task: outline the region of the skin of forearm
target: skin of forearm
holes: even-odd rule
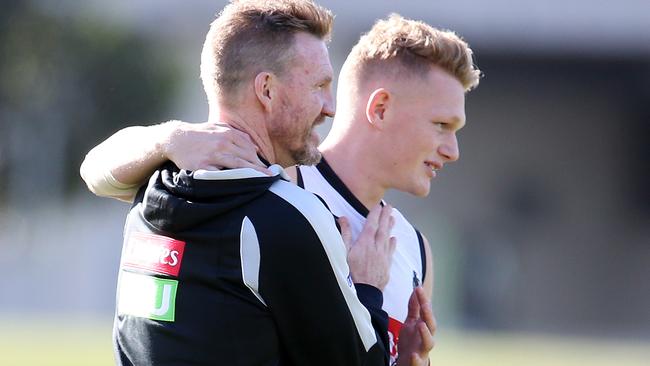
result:
[[[177,120],[150,126],[138,126],[128,127],[120,130],[90,151],[82,164],[82,177],[84,172],[91,174],[101,174],[108,171],[118,182],[128,185],[138,185],[144,182],[158,166],[167,160],[166,150],[170,137],[178,126]]]

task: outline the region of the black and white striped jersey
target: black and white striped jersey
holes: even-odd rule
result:
[[[141,189],[127,218],[118,284],[114,339],[117,363],[124,365],[388,365],[387,315],[381,310],[382,294],[378,289],[365,285],[355,287],[350,280],[345,248],[332,215],[315,196],[290,183],[279,166],[270,166],[277,175],[270,177],[250,169],[186,172],[169,165],[156,171],[145,188]]]
[[[408,310],[408,301],[414,287],[419,285],[423,282],[426,271],[426,263],[423,239],[421,235],[396,208],[392,210],[395,223],[391,233],[398,241],[391,265],[389,282],[383,291],[384,298],[383,309],[388,313],[391,361],[395,361],[398,355],[397,342],[399,338],[399,332],[407,316]],[[345,216],[350,223],[353,239],[357,237],[362,229],[369,211],[352,193],[323,158],[320,163],[315,166],[300,166],[297,171],[298,185],[316,194],[323,199],[331,212],[338,217]]]

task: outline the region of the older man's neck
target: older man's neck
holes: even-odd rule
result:
[[[252,141],[258,148],[258,153],[271,164],[276,163],[276,155],[272,144],[263,118],[248,114],[242,111],[235,111],[223,108],[218,111],[210,111],[209,121],[216,123],[224,123],[237,130],[247,133],[250,137]]]

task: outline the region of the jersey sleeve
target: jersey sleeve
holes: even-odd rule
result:
[[[324,209],[323,222],[314,222],[313,217],[307,218],[299,214],[284,216],[275,220],[251,220],[252,227],[259,245],[259,280],[257,284],[260,299],[268,308],[277,326],[278,336],[283,347],[282,353],[293,365],[387,365],[389,361],[387,332],[388,316],[381,308],[383,299],[380,291],[372,286],[366,286],[356,290],[351,280],[346,260],[346,250],[330,213]]]

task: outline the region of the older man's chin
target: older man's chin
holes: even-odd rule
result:
[[[304,140],[304,143],[301,149],[293,151],[292,156],[296,162],[300,165],[314,165],[321,161],[321,154],[317,147],[318,147],[320,140],[319,135],[313,130],[310,135]]]
[[[301,151],[294,155],[295,159],[299,165],[314,165],[320,162],[322,156],[320,152],[315,145],[311,145],[307,146]]]

